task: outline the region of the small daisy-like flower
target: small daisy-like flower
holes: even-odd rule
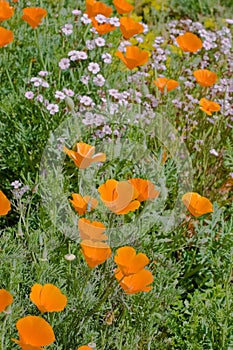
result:
[[[144,29],[143,33],[145,34],[149,32],[149,28],[147,24],[140,22],[139,23],[143,25]]]
[[[65,93],[66,96],[73,97],[74,95],[74,91],[70,89],[65,88],[64,87],[62,91]]]
[[[34,93],[32,91],[28,91],[25,93],[25,97],[30,100],[34,98]]]
[[[83,14],[81,18],[81,22],[86,25],[90,24],[91,22],[91,18],[90,20],[87,14]]]
[[[55,94],[55,98],[60,100],[64,100],[66,96],[64,92],[58,91],[56,91]]]
[[[72,14],[76,16],[78,16],[82,14],[82,11],[77,9],[76,9],[72,11]]]
[[[99,37],[95,39],[95,43],[97,47],[101,47],[105,46],[105,42],[106,43],[104,38]]]
[[[47,82],[43,80],[42,79],[41,86],[45,88],[49,88],[49,86],[48,82]]]
[[[96,15],[98,16],[95,16],[96,21],[100,24],[105,24],[108,20],[104,15],[100,14]]]
[[[49,72],[47,71],[40,71],[38,74],[39,76],[44,77],[48,76],[49,74]]]
[[[76,256],[73,254],[67,254],[64,256],[67,261],[72,261],[76,259]]]
[[[93,79],[93,83],[97,86],[102,87],[105,83],[105,79],[101,74],[97,74]]]
[[[15,188],[13,189],[17,189],[21,187],[22,185],[22,183],[20,181],[16,180],[15,181],[11,183],[11,187],[12,186]]]
[[[47,109],[50,113],[52,115],[53,115],[59,111],[59,109],[58,105],[54,104],[48,104]]]
[[[73,25],[71,24],[66,24],[61,28],[63,29],[61,29],[63,33],[67,36],[72,34],[73,32]]]
[[[108,23],[113,26],[118,27],[120,27],[120,22],[118,18],[116,17],[113,17],[109,18],[109,19]]]
[[[211,154],[217,157],[219,156],[219,153],[214,149],[212,149],[208,152]]]
[[[98,63],[90,62],[88,66],[88,69],[91,73],[96,74],[100,71],[100,67]]]
[[[80,103],[86,106],[91,106],[93,102],[93,100],[88,96],[82,96],[80,99]]]
[[[95,41],[93,40],[87,40],[86,43],[86,47],[88,50],[92,50],[95,49],[96,45],[95,47]]]
[[[102,59],[104,63],[109,64],[113,63],[112,62],[112,58],[111,54],[107,53],[103,53],[101,56]]]
[[[37,95],[35,99],[37,99],[35,100],[39,102],[42,103],[44,99],[42,95],[40,94],[38,95]]]
[[[32,82],[35,87],[37,87],[41,86],[42,83],[42,79],[37,77],[32,77],[30,81],[31,82]]]
[[[88,76],[82,76],[80,80],[84,85],[88,85],[88,83],[90,79],[90,77]]]
[[[60,69],[65,70],[69,68],[70,66],[70,60],[68,58],[64,58],[60,60],[59,65]]]

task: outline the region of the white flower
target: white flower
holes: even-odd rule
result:
[[[58,91],[56,91],[55,94],[55,98],[57,99],[64,100],[66,96],[64,92]]]
[[[120,22],[118,18],[116,17],[111,17],[110,19],[109,17],[108,23],[113,26],[118,27],[120,26]]]
[[[72,261],[76,259],[76,256],[73,254],[67,254],[64,256],[67,261]]]
[[[211,152],[209,153],[217,157],[219,156],[219,153],[214,149],[212,149],[208,152]]]
[[[32,77],[30,81],[31,82],[32,82],[35,87],[37,87],[41,86],[42,83],[42,79],[37,77]]]
[[[87,40],[86,43],[86,47],[88,50],[92,50],[95,49],[95,41],[93,40]]]
[[[105,79],[101,74],[97,74],[93,79],[94,84],[100,87],[102,87],[105,83]]]
[[[91,106],[93,102],[93,100],[88,96],[82,96],[80,99],[80,103],[86,106]]]
[[[34,95],[35,94],[31,91],[27,91],[25,94],[25,97],[30,100],[33,99]]]
[[[46,81],[42,80],[41,85],[41,86],[45,88],[49,88],[49,85]]]
[[[65,70],[69,68],[70,66],[70,60],[68,58],[64,58],[60,60],[59,65],[60,69]]]
[[[70,89],[65,88],[64,87],[62,91],[66,94],[64,95],[66,95],[70,97],[73,97],[74,95],[74,91]]]
[[[47,71],[40,71],[38,74],[39,76],[44,77],[49,75],[49,72]]]
[[[145,34],[149,32],[149,28],[148,25],[141,22],[139,22],[142,26],[143,24],[144,29],[143,33]]]
[[[15,181],[11,183],[11,187],[12,186],[15,188],[13,189],[17,189],[21,187],[22,185],[22,183],[20,181],[16,180]]]
[[[87,14],[83,14],[83,16],[81,18],[81,22],[86,25],[90,24],[91,23],[91,19],[89,19]]]
[[[100,71],[100,67],[98,63],[90,62],[88,66],[88,69],[91,73],[96,74]]]
[[[109,64],[113,63],[112,62],[112,58],[111,54],[107,53],[103,53],[101,56],[102,59],[104,63]]]
[[[68,54],[68,57],[69,55],[71,61],[82,60],[84,60],[88,58],[88,57],[86,53],[87,52],[82,51],[78,51],[72,50],[74,51],[70,51]]]
[[[61,29],[63,33],[67,36],[72,34],[73,32],[73,25],[71,24],[66,24],[61,28],[63,29]]]
[[[47,109],[50,113],[52,115],[53,115],[59,111],[59,109],[58,105],[54,104],[48,104]]]
[[[96,21],[100,24],[102,24],[106,23],[108,19],[103,15],[101,14],[97,14],[99,15],[95,16]]]
[[[42,95],[40,94],[38,95],[37,95],[35,99],[37,99],[35,100],[39,102],[42,103],[44,99]]]
[[[95,39],[95,42],[96,46],[101,47],[105,46],[105,42],[106,43],[104,38],[99,37]]]
[[[84,85],[88,85],[88,84],[90,77],[88,76],[82,76],[80,80]]]
[[[74,15],[77,16],[81,15],[82,11],[76,9],[72,11],[73,16]]]

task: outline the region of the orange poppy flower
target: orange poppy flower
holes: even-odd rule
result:
[[[62,294],[59,288],[52,284],[46,284],[43,286],[40,284],[36,284],[31,288],[30,299],[37,307],[42,313],[47,312],[56,312],[64,310],[65,307],[67,303],[67,299],[65,295]]]
[[[201,69],[199,70],[195,70],[193,74],[196,79],[196,80],[201,86],[206,87],[212,86],[217,80],[217,74],[206,69]]]
[[[203,197],[197,193],[193,192],[189,192],[184,195],[183,194],[182,200],[184,204],[192,215],[196,217],[198,217],[208,213],[213,212],[213,207],[211,202],[205,197]]]
[[[115,55],[120,58],[127,67],[132,70],[133,69],[136,67],[143,65],[146,63],[147,63],[149,56],[148,52],[141,50],[136,46],[127,46],[125,55],[125,57],[121,51],[117,51]]]
[[[116,29],[116,27],[108,23],[101,24],[99,23],[98,22],[95,18],[92,18],[92,22],[93,26],[96,30],[99,35],[103,35],[108,33]]]
[[[149,199],[152,199],[157,198],[160,192],[155,189],[154,185],[151,181],[142,179],[140,178],[134,178],[134,179],[127,180],[134,186],[138,193],[138,195],[136,198],[139,202],[145,201]]]
[[[221,108],[219,104],[215,102],[205,99],[207,98],[202,98],[199,103],[200,103],[201,107],[199,108],[207,114],[210,115],[212,115],[212,112],[218,112],[220,109]]]
[[[86,0],[86,13],[87,13],[89,18],[94,18],[96,15],[101,14],[108,18],[112,13],[112,8],[106,5],[102,2],[93,0]]]
[[[14,38],[13,33],[13,32],[2,27],[0,27],[0,48],[3,47],[8,44],[12,42]]]
[[[24,8],[23,10],[24,16],[23,14],[22,19],[28,23],[32,28],[35,28],[40,25],[43,18],[47,16],[47,12],[45,9],[41,8]]]
[[[131,211],[135,211],[140,206],[140,202],[136,200],[138,194],[134,187],[130,183],[126,181],[121,181],[119,182],[113,179],[111,179],[106,181],[106,183],[99,186],[98,190],[101,196],[101,199],[107,208],[116,214],[126,214]]]
[[[193,53],[201,49],[202,47],[202,43],[201,39],[194,34],[189,32],[188,32],[183,35],[178,36],[176,39],[177,42],[179,46],[183,51],[187,52],[191,52]]]
[[[48,345],[55,341],[55,336],[52,328],[49,323],[42,318],[38,316],[27,316],[17,321],[16,325],[19,335],[19,340],[15,339],[11,339],[19,345],[20,345],[23,350],[41,350],[41,347]]]
[[[88,240],[83,240],[80,244],[82,249],[82,253],[86,261],[86,262],[90,268],[93,268],[103,263],[111,256],[112,252],[110,247],[106,243]]]
[[[179,84],[176,80],[168,79],[164,77],[159,77],[161,78],[157,78],[157,80],[153,81],[154,83],[163,94],[166,90],[168,92],[173,90],[177,88],[179,85]]]
[[[94,241],[103,241],[107,240],[107,236],[102,233],[106,230],[105,224],[104,226],[101,222],[94,221],[92,222],[89,220],[84,218],[80,218],[78,222],[78,227],[80,232],[80,236],[82,240],[87,239]]]
[[[0,22],[1,22],[8,19],[12,17],[14,13],[14,8],[10,6],[9,2],[4,1],[0,1]]]
[[[65,153],[72,159],[73,159],[76,166],[81,169],[84,169],[88,167],[94,162],[103,162],[106,160],[106,156],[104,153],[100,153],[93,155],[95,151],[95,147],[87,144],[85,143],[77,143],[76,145],[77,151],[70,150],[65,147],[64,148]]]
[[[11,204],[10,202],[3,192],[0,189],[0,216],[6,215],[11,209]],[[0,36],[1,34],[1,29],[0,31]]]
[[[116,9],[119,14],[126,14],[132,11],[134,8],[131,4],[124,0],[113,0],[113,3]]]
[[[118,281],[119,281],[121,286],[126,293],[127,294],[134,294],[140,292],[146,292],[150,291],[153,287],[149,285],[153,282],[154,278],[151,272],[145,269],[143,269],[141,270],[135,274],[128,276],[124,276],[120,270],[115,271],[115,276]]]
[[[85,196],[83,197],[79,194],[75,194],[75,192],[72,196],[73,200],[70,200],[74,208],[79,215],[84,215],[88,208],[88,211],[90,211],[98,206],[98,201],[95,199],[89,196]]]
[[[127,40],[136,34],[142,33],[144,30],[144,29],[143,25],[137,22],[132,18],[128,17],[121,17],[120,20],[120,29],[122,34],[124,38],[125,39]]]
[[[94,349],[88,346],[85,345],[80,347],[76,350],[92,350]]]
[[[13,301],[13,297],[12,296],[8,291],[4,289],[0,289],[0,312],[3,312],[6,308],[7,306],[11,305]]]
[[[137,273],[141,270],[149,263],[149,259],[148,258],[145,254],[141,253],[136,254],[136,252],[134,248],[129,246],[125,246],[118,249],[117,248],[116,254],[114,258],[115,263],[117,264],[119,269],[124,276],[128,276]]]

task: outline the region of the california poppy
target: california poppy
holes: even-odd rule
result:
[[[85,218],[81,218],[78,222],[78,227],[80,232],[80,236],[82,240],[87,239],[94,241],[103,241],[107,240],[107,236],[102,233],[106,230],[106,229],[105,225],[100,222],[96,221],[91,222],[91,221]]]
[[[35,28],[41,24],[42,19],[47,16],[47,12],[45,9],[41,8],[24,8],[23,10],[24,16],[23,14],[22,19],[28,23],[32,28]]]
[[[88,346],[85,345],[80,347],[76,350],[92,350],[94,349]]]
[[[81,169],[85,169],[91,165],[91,163],[98,162],[103,162],[106,160],[106,156],[104,153],[100,153],[93,155],[95,151],[95,147],[87,144],[85,143],[77,143],[76,146],[77,151],[70,150],[65,147],[64,148],[65,153],[72,159],[73,159],[76,166]]]
[[[140,271],[134,274],[128,276],[124,276],[120,270],[116,270],[115,272],[115,276],[118,281],[119,281],[121,286],[126,293],[127,294],[134,294],[140,292],[146,292],[150,291],[153,287],[149,285],[153,282],[154,278],[151,272],[145,269],[141,269]]]
[[[136,46],[127,46],[125,56],[121,51],[117,51],[115,55],[120,58],[127,67],[132,70],[133,69],[138,66],[145,65],[143,64],[147,63],[149,56],[148,52],[141,50]]]
[[[193,74],[196,79],[196,80],[201,86],[206,87],[212,86],[217,80],[217,74],[206,69],[201,69],[199,70],[195,70]]]
[[[122,34],[124,38],[125,39],[127,40],[136,34],[142,33],[144,30],[144,29],[143,25],[137,22],[132,18],[128,17],[121,17],[120,20],[120,29]]]
[[[213,207],[211,202],[207,198],[202,196],[197,193],[193,192],[189,192],[184,195],[183,194],[182,200],[184,204],[192,215],[196,217],[198,217],[208,213],[213,212]]]
[[[99,14],[101,14],[108,18],[112,13],[112,8],[106,5],[102,2],[100,1],[90,0],[86,0],[86,12],[89,18],[93,18]]]
[[[119,14],[126,14],[132,11],[134,8],[131,4],[124,0],[113,0],[113,3],[116,9]]]
[[[121,181],[119,182],[113,179],[110,179],[100,186],[99,186],[98,190],[101,196],[101,199],[107,208],[116,214],[126,214],[131,211],[135,211],[140,206],[140,202],[136,200],[138,194],[135,188],[129,182],[125,181]]]
[[[154,81],[154,83],[163,94],[165,90],[166,91],[168,92],[171,91],[175,89],[179,86],[179,84],[176,80],[168,79],[164,77],[159,77],[161,78],[156,78],[158,79]]]
[[[17,321],[16,325],[19,335],[19,340],[15,339],[11,339],[19,345],[20,345],[23,350],[41,350],[41,346],[46,346],[50,344],[55,341],[55,336],[52,328],[49,323],[42,318],[38,316],[27,316],[22,318]]]
[[[82,249],[82,253],[87,263],[90,268],[93,268],[103,263],[111,256],[112,252],[110,247],[106,243],[88,240],[83,240],[80,244]]]
[[[129,180],[128,181],[135,187],[136,191],[137,189],[138,195],[136,198],[139,202],[145,201],[149,199],[152,199],[157,198],[160,192],[155,189],[154,185],[151,181],[139,178],[134,178]]]
[[[216,112],[220,110],[220,108],[221,108],[219,104],[213,101],[207,100],[206,98],[202,98],[199,103],[200,103],[201,107],[199,108],[207,114],[210,115],[212,115],[212,112]]]
[[[43,286],[40,284],[36,284],[31,288],[30,299],[37,307],[42,313],[47,312],[55,312],[62,311],[65,307],[67,303],[67,299],[65,295],[62,294],[59,288],[52,284],[46,284]]]
[[[8,19],[12,17],[14,13],[14,8],[10,6],[9,2],[4,1],[0,1],[0,22],[1,22]]]
[[[4,289],[0,289],[0,312],[3,312],[6,308],[8,306],[12,304],[13,300],[13,299],[12,295],[8,291]]]
[[[10,202],[3,192],[0,189],[0,216],[6,215],[11,209],[11,204]],[[1,27],[0,29],[0,36],[1,34]]]
[[[3,47],[8,44],[12,42],[14,38],[13,33],[13,32],[2,27],[0,27],[0,48]]]
[[[183,51],[187,52],[191,52],[193,53],[201,49],[202,47],[202,43],[201,39],[194,34],[189,32],[187,32],[183,35],[181,35],[176,38],[176,40],[179,46]]]
[[[141,270],[149,263],[149,259],[148,258],[145,254],[141,253],[136,254],[136,252],[134,248],[129,246],[125,246],[118,249],[117,248],[116,254],[114,258],[115,263],[117,264],[119,269],[124,276],[128,276],[137,273]]]
[[[117,28],[109,23],[104,23],[102,24],[98,23],[98,21],[94,18],[92,18],[92,22],[93,26],[96,30],[99,35],[103,35],[108,33],[116,29]]]
[[[98,202],[96,199],[89,196],[85,196],[83,197],[79,194],[74,193],[72,196],[73,200],[70,200],[74,208],[78,213],[79,215],[83,215],[85,214],[88,209],[89,211],[96,208],[98,206]]]

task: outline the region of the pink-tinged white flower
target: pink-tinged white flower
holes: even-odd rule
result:
[[[88,69],[91,73],[96,74],[100,71],[100,67],[98,63],[90,62],[88,66]]]
[[[100,24],[105,24],[108,20],[108,18],[101,14],[99,14],[95,16],[96,21]]]
[[[74,95],[74,91],[70,89],[65,88],[64,87],[62,91],[66,94],[65,95],[69,97],[73,97]]]
[[[72,14],[76,16],[78,16],[82,14],[82,11],[77,9],[76,9],[72,11]]]
[[[118,49],[118,51],[125,52],[126,50],[126,46],[130,46],[133,44],[129,41],[122,41],[119,46]]]
[[[212,149],[208,152],[211,152],[209,153],[217,157],[219,156],[219,153],[214,149]]]
[[[71,35],[73,32],[73,25],[71,24],[66,24],[61,28],[63,29],[61,29],[63,33],[67,36]]]
[[[88,83],[90,79],[90,77],[88,76],[82,76],[80,79],[80,80],[84,85],[88,85]]]
[[[73,254],[67,254],[63,257],[68,261],[72,261],[76,259],[76,256]]]
[[[94,34],[98,34],[98,33],[95,27],[91,27],[90,30],[90,32]]]
[[[86,25],[90,24],[91,22],[91,18],[90,20],[87,14],[83,14],[81,18],[81,22]]]
[[[36,96],[35,100],[41,103],[43,102],[44,98],[41,94],[40,94]]]
[[[42,79],[41,86],[45,88],[49,88],[49,83],[43,80]]]
[[[110,19],[109,17],[108,23],[113,26],[118,27],[120,27],[120,22],[118,18],[116,17],[111,17]]]
[[[103,74],[97,74],[93,79],[93,83],[97,86],[102,87],[105,83],[105,78],[101,75]]]
[[[28,91],[25,93],[25,97],[29,100],[32,100],[34,97],[34,93],[32,91]]]
[[[109,92],[109,95],[115,98],[118,98],[119,94],[119,91],[116,89],[109,89],[108,94]]]
[[[100,37],[99,37],[94,40],[97,47],[101,47],[105,46],[106,42],[104,38]]]
[[[140,22],[139,22],[142,26],[143,24],[144,29],[143,33],[145,34],[149,32],[149,28],[147,24]]]
[[[59,108],[57,104],[48,104],[47,109],[50,113],[52,115],[53,115],[59,111]]]
[[[107,53],[103,53],[101,56],[102,59],[104,63],[109,64],[113,63],[112,62],[112,58],[111,54]]]
[[[38,74],[39,76],[44,77],[48,76],[49,74],[49,72],[47,71],[40,71]]]
[[[64,58],[60,60],[59,65],[60,69],[65,70],[69,68],[70,66],[70,60],[68,58]]]
[[[81,51],[79,51],[73,50],[69,52],[68,55],[69,56],[71,61],[84,60],[86,60],[88,57],[86,53],[87,52]]]
[[[55,98],[60,100],[64,100],[66,96],[64,92],[60,91],[56,91],[55,94]]]
[[[22,185],[22,183],[20,181],[16,180],[15,181],[11,183],[11,187],[12,186],[15,188],[13,189],[17,189],[21,187]]]
[[[88,96],[82,96],[80,99],[80,103],[86,106],[91,106],[93,104],[93,100]]]
[[[96,45],[95,46],[95,41],[93,40],[87,40],[85,44],[86,44],[86,48],[89,50],[91,50],[95,49]]]
[[[30,79],[30,83],[31,81],[35,87],[37,87],[41,86],[42,82],[42,79],[37,77],[33,77]]]

